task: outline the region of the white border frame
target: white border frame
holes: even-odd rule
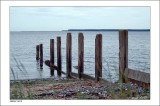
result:
[[[1,91],[1,101],[2,105],[128,105],[159,105],[159,1],[1,1],[1,27],[2,25],[1,32],[1,63]],[[11,6],[150,6],[151,8],[151,59],[151,96],[150,100],[23,100],[19,102],[18,101],[14,102],[11,102],[10,99],[9,94],[11,92],[8,92],[10,88],[9,87],[9,7]]]

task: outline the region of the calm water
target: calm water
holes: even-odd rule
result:
[[[49,58],[50,52],[49,47],[50,49],[50,39],[55,39],[55,55],[56,53],[56,38],[57,36],[61,36],[62,48],[62,70],[66,72],[66,60],[65,56],[66,50],[66,39],[67,31],[51,31],[49,32],[10,32],[10,66],[13,70],[15,75],[15,79],[26,79],[43,78],[47,78],[51,77],[50,72],[50,68],[45,65],[44,65],[43,69],[40,69],[35,57],[36,53],[36,45],[41,43],[43,44],[43,48],[44,54],[43,52],[44,60],[50,59]],[[95,72],[95,56],[94,51],[95,53],[95,46],[94,48],[95,42],[95,38],[96,34],[101,33],[103,36],[103,53],[102,51],[103,57],[103,70],[102,68],[103,73],[104,73],[102,77],[109,80],[115,81],[118,79],[119,49],[118,31],[105,31],[101,32],[89,31],[85,31],[83,32],[84,36],[84,44],[85,42],[84,51],[84,72],[87,74],[94,76]],[[150,32],[148,31],[129,31],[129,64],[129,68],[135,69],[146,72],[150,72]],[[72,35],[72,66],[77,66],[78,62],[77,60],[78,54],[78,32],[73,30]],[[10,71],[10,80],[14,79],[12,71]],[[78,70],[72,67],[72,71],[77,72]],[[55,70],[55,76],[57,76],[57,72]],[[25,71],[21,71],[20,69],[27,70]],[[16,58],[16,62],[15,60],[14,58]],[[56,57],[55,60],[56,62]]]

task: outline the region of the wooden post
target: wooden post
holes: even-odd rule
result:
[[[39,45],[36,45],[36,59],[38,62],[39,58]]]
[[[78,38],[78,76],[81,80],[82,75],[81,75],[84,71],[84,38],[83,33],[79,33]]]
[[[54,39],[50,39],[50,67],[54,67]]]
[[[52,67],[50,67],[50,75],[53,76],[54,76],[54,68]]]
[[[103,78],[102,77],[102,34],[97,35],[99,36],[99,66],[100,68],[99,73],[99,77]]]
[[[40,66],[42,69],[43,65],[43,44],[40,44]]]
[[[67,33],[67,37],[66,44],[67,42],[66,47],[67,50],[66,51],[66,64],[67,74],[67,78],[71,78],[72,66],[72,38],[71,33]]]
[[[102,34],[98,34],[96,35],[95,44],[95,80],[96,82],[99,81],[99,77],[102,77]]]
[[[50,72],[51,76],[54,76],[54,39],[50,39]]]
[[[58,76],[61,76],[62,65],[61,56],[61,37],[57,37],[57,68]]]
[[[119,80],[124,83],[127,81],[127,76],[128,62],[128,30],[120,30],[119,33]]]

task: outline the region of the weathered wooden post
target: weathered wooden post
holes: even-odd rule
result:
[[[39,45],[36,45],[36,59],[38,62],[39,58]]]
[[[66,50],[67,48],[66,53],[66,64],[67,74],[67,78],[71,78],[72,66],[72,38],[71,33],[67,33],[67,37],[66,41],[67,45],[66,43]]]
[[[99,81],[99,77],[102,77],[102,34],[98,34],[96,35],[95,44],[95,80],[96,82]]]
[[[128,63],[128,30],[120,30],[119,33],[119,80],[124,83],[127,81],[127,77]]]
[[[54,39],[50,39],[50,67],[54,67]]]
[[[50,39],[50,71],[52,77],[54,74],[54,39]]]
[[[40,66],[42,69],[43,65],[43,44],[40,44]]]
[[[84,38],[83,33],[79,33],[78,36],[78,76],[81,80],[82,74],[84,71]]]
[[[57,68],[58,76],[61,76],[62,67],[61,54],[61,37],[57,37]]]

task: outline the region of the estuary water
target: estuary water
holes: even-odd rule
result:
[[[46,60],[50,59],[50,39],[55,39],[55,64],[56,66],[57,56],[57,40],[56,42],[57,36],[61,36],[62,56],[62,69],[65,73],[66,71],[66,36],[68,32],[68,31],[21,31],[19,32],[10,32],[10,80],[24,79],[49,78],[51,77],[50,72],[50,68],[44,64],[42,69],[40,69],[39,64],[36,60],[36,45],[40,44],[41,42],[43,45],[43,55],[44,60]],[[103,64],[102,73],[103,73],[102,77],[105,79],[109,80],[114,81],[118,80],[118,76],[119,72],[118,73],[119,63],[119,32],[117,31],[70,31],[72,33],[72,71],[77,73],[79,71],[73,67],[78,65],[78,33],[81,32],[84,34],[84,73],[93,76],[95,75],[95,40],[96,34],[102,33],[102,66]],[[129,68],[130,68],[141,71],[150,73],[150,31],[129,31],[128,34],[128,56]],[[55,70],[55,76],[57,76],[57,72]]]

